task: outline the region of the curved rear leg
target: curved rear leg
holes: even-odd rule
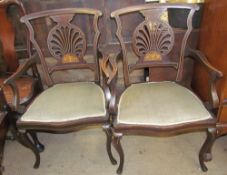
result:
[[[212,159],[212,155],[211,153],[212,147],[217,137],[217,132],[216,128],[209,128],[207,131],[207,137],[203,145],[200,150],[199,156],[199,160],[202,171],[206,172],[208,169],[205,164],[206,161],[210,161]]]
[[[43,152],[45,148],[45,147],[39,140],[37,136],[37,133],[34,131],[28,131],[28,132],[32,138],[34,142],[35,145],[39,151],[39,152]]]
[[[35,155],[36,160],[33,167],[35,168],[35,169],[39,167],[40,163],[40,157],[39,150],[37,148],[32,142],[29,138],[27,134],[27,131],[21,132],[19,132],[17,128],[15,127],[17,126],[13,126],[11,130],[13,134],[17,141],[23,145],[24,146],[30,149]]]
[[[113,133],[113,145],[118,153],[120,158],[120,162],[117,170],[117,174],[121,174],[123,170],[124,160],[124,154],[120,141],[121,137],[122,139],[122,134],[120,133]]]
[[[112,164],[115,165],[117,164],[117,162],[113,156],[112,154],[111,147],[112,137],[112,133],[111,128],[109,124],[106,125],[105,126],[104,124],[103,129],[106,135],[106,140],[107,138],[106,143],[106,147],[109,158]]]

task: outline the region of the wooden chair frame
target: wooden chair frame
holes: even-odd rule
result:
[[[98,20],[102,15],[101,11],[93,9],[83,8],[68,8],[62,9],[49,10],[35,13],[27,15],[21,18],[21,21],[27,25],[29,31],[29,35],[32,45],[36,48],[37,54],[32,55],[32,57],[22,66],[18,69],[16,73],[11,76],[5,83],[10,85],[12,87],[14,94],[14,101],[15,111],[19,111],[20,107],[18,90],[15,85],[15,81],[25,73],[31,67],[41,63],[42,69],[44,73],[46,83],[50,88],[54,83],[51,78],[51,74],[55,71],[73,69],[89,69],[93,71],[95,75],[95,83],[99,85],[103,90],[105,94],[106,100],[106,108],[108,109],[111,102],[111,98],[112,89],[108,87],[113,81],[113,74],[117,70],[113,71],[112,58],[111,60],[109,56],[103,56],[101,52],[98,49],[98,42],[100,35],[98,27]],[[95,34],[93,42],[93,55],[95,59],[95,63],[87,63],[83,58],[86,47],[83,44],[82,54],[77,57],[75,62],[71,62],[63,64],[59,60],[57,65],[52,67],[48,67],[45,61],[44,53],[43,53],[34,36],[35,34],[34,30],[30,22],[32,20],[44,17],[50,17],[57,23],[55,27],[61,27],[61,25],[70,26],[70,22],[75,14],[93,15],[93,27],[95,31]],[[16,136],[17,140],[23,145],[28,148],[32,150],[35,155],[36,159],[34,166],[34,168],[38,168],[40,164],[40,152],[44,150],[43,146],[36,137],[35,132],[62,133],[67,133],[79,130],[91,125],[103,124],[103,128],[106,134],[107,138],[107,151],[111,145],[110,145],[112,136],[109,127],[107,127],[109,124],[109,114],[107,109],[106,116],[103,117],[97,116],[90,118],[79,119],[74,121],[58,122],[46,122],[45,124],[41,122],[23,122],[19,119],[16,124],[16,126],[13,131]],[[99,60],[101,63],[101,74],[103,75],[103,79],[102,86],[100,84],[100,77]],[[108,152],[109,157],[110,155],[110,160],[113,160],[112,156],[110,152]],[[75,25],[72,28],[72,29],[80,30]],[[50,47],[51,43],[48,37],[48,47]],[[34,138],[31,141],[28,135],[29,134]],[[81,30],[81,34],[83,38],[83,34]],[[111,67],[111,71],[109,71],[109,67]]]
[[[122,173],[124,159],[124,155],[120,140],[123,135],[131,135],[166,136],[173,135],[184,132],[198,131],[202,129],[207,130],[207,138],[200,151],[199,156],[200,164],[203,171],[207,171],[204,161],[211,161],[211,148],[217,136],[216,124],[217,118],[212,112],[214,119],[200,122],[180,124],[166,127],[141,125],[135,125],[117,124],[115,118],[117,114],[117,105],[118,101],[117,96],[116,82],[117,78],[117,65],[114,59],[103,55],[98,49],[98,43],[100,35],[98,28],[98,20],[102,13],[97,10],[85,8],[72,8],[68,9],[59,9],[33,13],[22,18],[21,21],[27,25],[30,39],[37,52],[38,55],[30,55],[30,59],[19,68],[16,73],[4,82],[12,87],[14,94],[14,111],[19,112],[24,111],[24,107],[20,104],[19,93],[15,81],[19,78],[32,67],[36,70],[36,65],[41,63],[44,72],[46,84],[51,87],[54,83],[50,75],[55,71],[62,70],[87,68],[93,71],[95,75],[95,81],[98,85],[101,81],[100,74],[102,74],[103,80],[103,88],[106,98],[106,104],[108,111],[105,118],[95,117],[91,119],[83,119],[72,122],[50,123],[45,124],[38,122],[31,122],[25,123],[18,120],[17,125],[14,129],[14,133],[18,141],[25,146],[33,151],[36,157],[34,168],[38,168],[40,163],[40,157],[39,153],[45,149],[36,137],[36,132],[65,133],[76,131],[89,125],[104,124],[103,128],[107,136],[106,147],[112,165],[117,163],[111,152],[111,142],[120,156],[120,163],[116,173]],[[209,64],[205,56],[199,51],[191,49],[187,46],[187,41],[192,29],[192,18],[195,11],[198,10],[198,6],[186,4],[149,4],[125,8],[115,11],[110,15],[117,21],[117,30],[116,34],[119,40],[121,46],[121,50],[116,59],[123,58],[123,63],[124,79],[126,87],[130,86],[129,72],[138,69],[158,67],[171,67],[177,70],[176,82],[181,82],[184,59],[187,56],[199,61],[206,69],[210,75],[210,80],[209,84],[210,92],[210,103],[211,109],[216,109],[219,103],[219,99],[216,90],[215,83],[222,75],[222,73]],[[140,60],[134,65],[128,65],[127,58],[127,53],[123,38],[121,35],[121,23],[120,16],[126,14],[136,12],[145,12],[149,10],[165,10],[169,8],[182,8],[191,10],[188,17],[188,28],[184,36],[181,48],[179,63],[173,62],[162,63],[158,61],[154,61],[144,62],[144,57],[139,51],[135,51]],[[72,14],[83,14],[94,15],[94,19],[93,26],[95,30],[95,35],[93,43],[93,53],[96,63],[86,63],[83,59],[83,55],[85,51],[85,45],[82,49],[77,58],[77,62],[62,64],[58,61],[58,65],[49,68],[45,62],[44,55],[37,42],[34,36],[34,31],[30,22],[31,20],[47,16],[51,16],[54,21],[59,25],[69,24]],[[62,18],[63,14],[68,14],[68,16]],[[51,46],[50,41],[47,46]],[[28,137],[32,135],[32,140]],[[144,14],[145,17],[150,14]],[[36,74],[37,78],[40,75]],[[101,63],[99,66],[99,59]]]
[[[142,5],[129,7],[117,10],[111,13],[111,17],[115,19],[117,27],[116,35],[120,43],[121,49],[121,53],[117,56],[123,59],[123,70],[125,83],[126,87],[130,86],[129,73],[133,70],[137,69],[146,68],[150,69],[154,67],[171,67],[177,70],[176,82],[180,82],[182,78],[182,74],[183,68],[184,57],[190,57],[196,60],[204,66],[209,73],[210,77],[209,85],[210,91],[210,103],[211,109],[215,109],[218,107],[219,101],[217,94],[215,83],[218,78],[222,77],[222,73],[209,64],[205,56],[199,51],[191,49],[187,45],[187,41],[190,34],[192,30],[192,18],[195,11],[199,9],[198,5],[186,4],[148,4]],[[157,61],[143,61],[144,57],[138,54],[136,50],[134,49],[140,60],[134,65],[129,65],[127,59],[127,51],[125,43],[122,34],[121,16],[131,13],[138,12],[142,13],[148,20],[158,20],[151,15],[152,10],[161,11],[169,9],[169,8],[182,9],[187,9],[190,11],[187,20],[188,28],[184,36],[180,50],[180,54],[179,63],[169,62],[165,63]],[[122,173],[124,161],[124,153],[120,141],[123,135],[136,135],[159,136],[167,136],[174,135],[182,133],[187,132],[197,131],[202,129],[207,130],[207,138],[202,147],[199,154],[199,159],[202,171],[207,171],[207,166],[203,163],[212,159],[211,153],[211,149],[214,142],[217,136],[216,124],[217,120],[215,115],[210,111],[213,119],[206,120],[201,122],[194,122],[181,124],[177,124],[168,126],[161,126],[126,124],[120,124],[116,122],[117,110],[117,100],[113,109],[115,112],[112,113],[113,120],[113,124],[111,128],[113,135],[112,143],[118,153],[120,158],[120,162],[117,171],[118,175]],[[132,44],[135,45],[135,39]],[[136,30],[133,34],[138,33]]]

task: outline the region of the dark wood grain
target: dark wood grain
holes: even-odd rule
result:
[[[103,14],[98,23],[101,34],[99,41],[99,49],[103,52],[107,54],[118,52],[119,48],[119,44],[115,33],[116,26],[114,20],[110,18],[110,13],[115,10],[121,8],[133,5],[141,5],[147,3],[143,0],[123,0],[125,1],[118,0],[114,1],[108,0],[97,0],[91,1],[87,0],[81,1],[68,0],[64,1],[55,1],[57,0],[50,1],[22,0],[24,6],[27,12],[30,13],[37,12],[43,10],[48,10],[62,8],[80,7],[93,8],[100,10]],[[124,20],[124,24],[122,24],[123,30],[128,31],[126,32],[123,31],[125,39],[131,48],[131,39],[132,33],[136,27],[143,18],[139,13],[134,14],[130,14],[122,17]],[[167,69],[157,68],[149,71],[151,81],[159,81],[164,79],[173,80],[176,76],[176,70],[170,68],[166,74]],[[92,35],[89,33],[92,28],[92,19],[89,17],[83,17],[83,15],[80,15],[75,19],[78,26],[80,26],[83,31],[86,35],[86,39],[88,44],[92,44]],[[45,45],[46,39],[46,34],[49,29],[44,26],[46,25],[37,19],[35,28],[39,33],[41,39],[39,41],[41,45]],[[190,76],[184,74],[187,73],[191,74],[193,67],[193,63],[189,60],[185,60],[185,66],[183,74],[183,81],[181,82],[189,87],[190,87],[191,80]],[[17,41],[17,54],[20,58],[26,55],[25,51],[26,47],[20,43],[24,43],[21,38],[26,38],[25,33],[21,33]],[[193,30],[192,34],[189,39],[190,40],[190,44],[194,49],[197,44],[197,37],[199,30],[195,29],[197,30]],[[135,80],[144,79],[143,74],[142,76],[136,72],[132,75],[132,79]],[[123,76],[121,71],[119,71],[119,78],[118,83],[120,86],[124,84]],[[184,34],[185,33],[179,33],[176,37],[176,44],[180,43]],[[58,81],[65,81],[64,77],[60,74],[58,74]],[[20,27],[16,27],[16,31],[21,31]],[[91,53],[91,48],[86,51]],[[16,13],[15,11],[11,11],[11,13]],[[170,54],[176,54],[175,52]],[[62,72],[66,74],[66,71]],[[92,79],[93,77],[89,75]],[[52,75],[55,76],[55,73]],[[135,57],[136,60],[136,54]]]
[[[3,55],[4,61],[6,65],[6,72],[0,74],[4,74],[5,76],[0,78],[0,87],[1,85],[0,94],[0,167],[0,175],[4,169],[1,165],[3,156],[5,137],[9,127],[12,123],[13,114],[11,110],[13,107],[11,106],[13,99],[13,93],[12,89],[8,86],[4,86],[4,80],[11,74],[17,70],[19,63],[16,53],[15,44],[15,30],[12,19],[9,16],[8,12],[10,7],[14,5],[20,10],[18,16],[25,15],[25,10],[21,1],[17,0],[2,0],[0,3],[0,39],[3,51]],[[32,90],[28,79],[24,78],[27,80],[16,82],[20,86],[21,102],[25,104],[30,97],[29,95]],[[30,79],[32,83],[32,81],[34,80]],[[29,40],[24,40],[27,41]]]
[[[209,83],[209,98],[210,98],[209,102],[210,106],[212,109],[216,109],[218,108],[220,103],[219,100],[218,93],[217,95],[216,83],[219,79],[223,77],[223,73],[222,72],[218,70],[210,64],[205,56],[201,51],[193,49],[188,49],[189,55],[190,56],[196,60],[206,69],[210,76]]]
[[[107,125],[110,120],[109,113],[109,107],[112,102],[108,93],[108,85],[112,84],[117,69],[115,63],[108,57],[103,56],[98,47],[98,43],[100,36],[100,32],[98,26],[99,19],[102,15],[101,11],[95,9],[85,8],[60,8],[62,9],[47,10],[29,14],[22,17],[21,21],[26,24],[29,32],[30,39],[36,51],[37,55],[35,54],[30,58],[9,78],[4,82],[13,89],[13,103],[17,112],[21,111],[19,88],[17,88],[16,84],[20,77],[24,75],[29,68],[40,65],[46,81],[46,84],[50,87],[59,82],[54,82],[52,78],[52,73],[59,71],[64,71],[76,69],[88,69],[92,70],[94,75],[96,84],[105,90],[106,106],[106,112],[101,116],[84,116],[80,119],[61,121],[57,122],[29,121],[18,119],[13,126],[12,132],[20,143],[31,150],[34,154],[36,159],[33,167],[38,169],[40,162],[40,152],[44,150],[44,146],[38,141],[35,133],[39,132],[60,133],[66,133],[80,130],[87,126],[101,124]],[[90,34],[85,33],[82,26],[72,22],[77,22],[81,19],[87,19],[93,26],[89,29]],[[108,131],[110,129],[104,127],[104,130],[107,134],[107,152],[110,152],[110,142],[112,137],[112,133]],[[36,25],[41,26],[47,30],[43,35],[39,35],[40,28]],[[99,62],[102,63],[103,82],[101,83],[101,79]],[[87,54],[90,54],[93,59],[93,63],[85,59]],[[111,67],[111,70],[109,75],[108,75],[106,67]],[[62,100],[62,107],[68,104],[63,101]],[[44,20],[38,22],[36,20]],[[92,41],[88,39],[92,37]],[[50,103],[47,98],[47,103]],[[82,80],[87,82],[89,80]]]
[[[183,80],[184,64],[185,57],[191,57],[199,61],[200,64],[204,66],[210,77],[208,85],[209,87],[211,99],[211,106],[215,109],[219,106],[219,100],[215,85],[216,80],[222,76],[222,72],[216,69],[208,62],[206,57],[199,51],[190,48],[188,41],[188,39],[192,31],[192,18],[195,11],[199,9],[198,5],[180,4],[152,4],[148,5],[133,6],[117,10],[111,13],[111,17],[115,19],[117,27],[116,31],[116,35],[120,43],[121,51],[119,55],[123,61],[123,74],[126,87],[125,91],[127,91],[127,87],[131,85],[130,77],[130,73],[137,69],[149,68],[150,71],[155,68],[169,68],[176,69],[176,72],[174,81],[179,83]],[[207,130],[207,138],[200,151],[199,157],[201,169],[204,171],[208,170],[204,162],[211,156],[211,149],[213,144],[217,137],[216,134],[216,124],[217,120],[215,114],[214,115],[210,109],[209,113],[214,117],[206,120],[190,122],[190,121],[179,124],[160,126],[161,125],[142,124],[122,123],[117,119],[118,112],[116,107],[113,117],[113,124],[112,128],[113,136],[112,142],[120,158],[120,162],[117,170],[117,174],[121,174],[123,170],[124,158],[124,153],[120,141],[123,135],[137,135],[160,136],[164,136],[175,135],[180,133],[204,130]],[[137,12],[141,13],[144,18],[141,23],[139,23],[132,33],[132,50],[138,58],[138,61],[132,64],[129,63],[130,57],[128,50],[127,41],[123,35],[123,29],[124,19],[121,17]],[[173,28],[168,22],[164,22],[161,16],[164,11],[170,9],[187,9],[190,11],[187,19],[187,29],[185,30]],[[174,37],[179,34],[183,35],[180,40],[182,41],[176,40],[180,38]],[[162,49],[162,42],[158,42],[159,40],[165,43]],[[150,77],[147,81],[153,81]],[[174,54],[170,54],[173,49]],[[130,111],[130,106],[126,109]],[[166,101],[167,105],[170,102]]]
[[[3,0],[1,1],[0,2],[0,14],[1,18],[0,23],[1,26],[5,26],[0,28],[0,39],[2,44],[3,50],[3,56],[5,63],[7,66],[7,71],[10,72],[14,72],[17,68],[19,64],[19,62],[16,55],[15,42],[15,29],[11,20],[9,17],[7,12],[10,5],[16,5],[19,9],[20,16],[26,15],[25,14],[25,10],[23,4],[18,0]]]
[[[218,131],[219,135],[226,134],[227,132],[226,124],[227,120],[226,115],[226,103],[225,103],[227,96],[227,83],[226,79],[227,71],[227,50],[223,48],[226,46],[226,42],[225,38],[227,38],[227,25],[226,21],[227,17],[227,10],[226,12],[227,1],[223,1],[207,0],[204,7],[204,14],[202,20],[199,42],[199,48],[206,56],[209,62],[223,72],[224,77],[215,84],[217,88],[218,95],[220,99],[220,104],[218,112]],[[205,101],[209,101],[209,94],[208,89],[206,85],[209,82],[209,78],[208,74],[201,66],[197,64],[195,68],[193,79],[193,87],[196,93]]]
[[[39,56],[41,62],[42,68],[46,83],[49,86],[53,85],[54,83],[51,77],[51,72],[59,70],[65,70],[75,68],[85,68],[93,70],[95,74],[95,81],[99,81],[99,64],[97,56],[98,48],[98,41],[100,36],[100,32],[98,28],[98,18],[102,15],[101,11],[85,8],[68,8],[66,9],[58,9],[39,12],[30,14],[21,18],[21,21],[26,24],[30,33],[31,40]],[[88,63],[83,59],[87,48],[87,43],[85,38],[85,34],[80,27],[75,24],[71,23],[75,15],[75,14],[82,15],[90,15],[94,18],[92,23],[94,35],[93,36],[92,47],[93,63]],[[52,27],[51,30],[46,24],[46,31],[49,28],[49,32],[45,32],[49,35],[44,38],[41,36],[37,39],[34,33],[37,33],[36,28],[32,24],[33,20],[42,19],[46,20],[49,19],[49,23],[51,23],[50,19],[57,24]],[[51,66],[47,64],[46,57],[51,56],[57,63]],[[47,41],[46,45],[41,42],[38,41]],[[58,40],[63,36],[64,40]],[[65,34],[62,36],[58,36],[58,35]],[[76,50],[72,49],[73,48],[77,48]],[[66,38],[72,36],[72,38]],[[72,40],[74,37],[75,41]],[[66,32],[69,30],[71,32]]]
[[[15,43],[15,38],[21,38],[17,35],[24,35],[22,43],[25,43],[26,51],[27,52],[26,57],[31,57],[31,47],[27,31],[22,28],[20,29],[19,25],[14,25],[21,16],[25,15],[25,10],[23,4],[18,0],[2,0],[0,3],[0,23],[1,27],[0,32],[0,37],[1,43],[3,47],[3,55],[7,69],[0,73],[4,75],[4,76],[0,78],[0,87],[1,85],[0,100],[1,107],[0,112],[1,112],[0,135],[0,148],[1,160],[3,156],[3,150],[5,135],[9,128],[12,132],[15,127],[16,120],[20,114],[24,112],[25,106],[27,106],[34,96],[40,91],[41,87],[40,81],[36,78],[40,76],[38,75],[36,67],[31,66],[30,76],[29,78],[27,72],[24,73],[23,78],[16,80],[15,83],[9,84],[6,83],[7,79],[11,75],[15,72],[21,71],[19,67],[19,62],[18,58],[16,54]],[[16,17],[12,16],[7,12],[11,11],[11,7],[18,10],[14,10]],[[40,146],[37,141],[37,138],[34,134],[33,136],[35,144]],[[17,134],[14,134],[13,138],[17,138]],[[18,111],[16,106],[21,106]],[[1,173],[3,169],[1,166]],[[35,86],[39,83],[39,86]],[[19,31],[20,33],[15,32]],[[24,31],[20,30],[23,29]]]
[[[4,60],[8,68],[6,69],[10,72],[12,72],[16,70],[19,64],[17,59],[16,56],[16,51],[14,45],[14,30],[11,23],[6,19],[9,18],[5,15],[7,15],[6,11],[6,7],[1,7],[0,5],[0,14],[1,18],[0,23],[1,26],[5,26],[0,28],[0,38],[3,44],[3,46],[2,44],[3,50]]]
[[[28,100],[27,99],[27,98],[31,98],[33,96],[31,95],[33,90],[34,82],[33,78],[29,77],[25,77],[17,80],[16,85],[18,88],[19,89],[20,101],[22,103]],[[11,88],[7,85],[4,86],[4,81],[7,79],[1,78],[0,79],[0,85],[3,86],[4,95],[5,95],[6,100],[9,105],[13,104],[13,92]]]
[[[182,80],[184,60],[184,53],[188,38],[192,30],[192,18],[195,11],[199,9],[199,7],[195,5],[184,5],[181,7],[177,4],[165,4],[161,6],[158,4],[150,4],[146,5],[134,6],[117,10],[111,13],[111,17],[115,19],[117,24],[116,36],[117,36],[121,46],[123,59],[124,65],[123,63],[124,79],[125,85],[128,86],[130,85],[130,71],[134,69],[148,68],[155,67],[172,67],[177,69],[176,77],[176,81],[180,82]],[[174,29],[169,25],[161,20],[160,21],[161,16],[166,9],[172,9],[182,8],[185,9],[190,9],[190,12],[188,16],[188,27],[186,31],[182,30],[183,34],[182,41],[178,41],[182,44],[178,44],[178,48],[181,47],[175,55],[177,61],[172,62],[169,52],[177,49],[172,49],[175,44],[175,37],[179,30]],[[127,56],[128,50],[125,43],[125,39],[123,36],[123,29],[122,25],[124,21],[121,16],[130,14],[137,13],[139,12],[144,16],[145,20],[136,27],[133,33],[132,39],[133,41],[132,47],[139,59],[135,65],[129,65]],[[146,38],[146,36],[149,36],[156,32],[154,30],[152,34],[146,34],[144,38],[143,34],[150,30],[145,30],[151,25],[158,25],[164,27],[163,31],[160,36],[161,37],[165,38],[166,41],[162,41],[170,44],[166,44],[163,50],[158,50],[160,46],[156,48],[152,48],[149,50],[146,49],[152,47],[158,43],[151,44],[151,46],[146,44],[152,42],[151,38]],[[167,50],[166,47],[170,47]],[[156,51],[154,53],[152,49]],[[135,43],[138,41],[138,44]],[[141,52],[138,50],[142,50]],[[144,30],[144,32],[141,31]]]

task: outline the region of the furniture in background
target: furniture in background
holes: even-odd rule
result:
[[[17,59],[15,45],[15,32],[13,24],[11,19],[7,16],[7,10],[10,6],[15,5],[19,8],[21,14],[19,15],[21,16],[25,15],[25,10],[22,3],[17,0],[4,0],[0,2],[0,8],[1,16],[0,25],[5,27],[0,27],[0,40],[2,44],[3,54],[4,61],[6,65],[6,72],[1,72],[0,84],[4,93],[5,98],[9,107],[10,107],[11,111],[15,111],[15,106],[19,103],[21,106],[18,113],[23,113],[25,106],[31,101],[34,94],[42,88],[40,84],[39,77],[36,67],[32,67],[31,74],[23,76],[14,83],[16,84],[4,84],[7,78],[13,74],[18,70],[20,70],[19,64],[19,60]],[[31,47],[28,35],[27,38],[27,49],[28,55],[27,53],[28,58],[31,56]],[[15,92],[19,95],[18,99],[13,98]],[[28,59],[23,61],[26,62],[30,62],[30,60]],[[17,88],[17,91],[13,91],[11,90]],[[40,86],[36,86],[37,83]]]
[[[2,44],[3,57],[5,62],[7,66],[7,72],[15,72],[19,65],[19,62],[16,56],[16,52],[14,42],[15,38],[15,34],[13,25],[9,18],[9,17],[7,14],[8,7],[11,5],[17,5],[20,9],[22,15],[26,14],[25,13],[23,6],[19,1],[15,0],[4,0],[0,2],[0,10],[1,16],[0,25],[5,27],[1,27],[0,30],[0,36]]]
[[[1,16],[0,25],[5,27],[0,27],[0,40],[2,45],[3,57],[4,61],[6,65],[6,69],[5,72],[1,72],[0,84],[3,88],[3,90],[6,100],[9,105],[9,106],[13,107],[16,99],[13,99],[13,93],[10,87],[6,85],[7,86],[3,86],[4,81],[18,69],[19,65],[19,61],[16,54],[15,43],[15,28],[13,25],[13,19],[10,19],[7,12],[10,6],[16,5],[19,9],[20,14],[18,15],[21,16],[25,15],[25,10],[23,4],[18,0],[4,0],[0,2],[0,8]],[[34,86],[36,82],[35,78],[31,76],[27,76],[20,78],[16,83],[20,96],[20,101],[22,104],[26,104],[31,99],[33,95],[32,86]],[[31,47],[30,43],[29,38],[30,37],[26,36],[27,42],[26,40],[27,48],[27,57],[29,58],[31,54]],[[33,74],[36,74],[35,70],[35,66],[33,69]]]
[[[123,135],[139,135],[162,136],[166,136],[193,131],[199,131],[202,129],[207,131],[207,138],[200,150],[199,157],[200,166],[203,171],[208,171],[204,161],[211,161],[211,149],[216,137],[216,128],[217,116],[211,112],[219,107],[219,101],[215,87],[216,80],[222,76],[222,73],[210,65],[204,55],[199,51],[191,49],[188,44],[188,39],[192,30],[192,22],[193,14],[199,9],[199,5],[181,4],[151,4],[149,5],[133,6],[117,10],[111,13],[111,17],[115,19],[117,25],[116,34],[120,43],[121,51],[118,57],[123,60],[124,81],[126,88],[116,103],[115,112],[112,113],[113,117],[113,124],[112,128],[113,134],[113,138],[112,143],[119,155],[120,161],[117,171],[118,174],[122,173],[124,159],[124,155],[120,140]],[[206,109],[201,100],[189,89],[181,85],[182,76],[184,67],[184,59],[186,56],[198,61],[210,75],[210,81],[207,86],[211,95],[210,104],[210,110]],[[175,81],[162,81],[150,82],[151,78],[147,79],[148,82],[135,84],[131,81],[130,76],[133,72],[139,69],[149,68],[150,71],[158,67],[175,69]],[[144,18],[134,30],[132,37],[132,49],[138,58],[137,62],[129,63],[130,58],[124,35],[128,33],[124,30],[125,16],[130,15],[139,11]],[[162,18],[162,13],[169,9],[187,9],[190,11],[187,19],[187,29],[181,29],[172,27],[166,20]],[[180,41],[178,37],[179,32],[184,32],[184,36]]]
[[[227,134],[227,73],[227,51],[226,47],[227,29],[227,21],[226,23],[227,15],[226,7],[227,5],[227,1],[222,1],[210,0],[205,3],[200,33],[200,40],[198,48],[205,54],[209,62],[223,72],[223,78],[219,81],[216,84],[218,95],[220,99],[220,103],[219,108],[215,111],[218,115],[217,130],[217,136],[221,136]],[[200,65],[195,65],[195,69],[194,74],[197,76],[193,76],[192,86],[194,90],[204,101],[208,101],[210,98],[206,84],[209,83],[209,74],[202,69]]]
[[[14,125],[17,118],[20,114],[24,112],[24,108],[27,106],[34,96],[36,94],[40,91],[42,87],[40,83],[38,74],[35,67],[33,67],[33,71],[31,71],[31,76],[25,75],[19,79],[15,83],[8,85],[4,84],[4,81],[10,76],[18,69],[20,70],[19,65],[19,61],[16,54],[15,43],[15,34],[16,36],[15,27],[13,24],[17,19],[10,19],[8,12],[10,7],[14,6],[20,11],[18,16],[22,16],[26,13],[22,3],[18,0],[2,0],[0,3],[0,27],[0,40],[2,48],[2,54],[6,68],[1,71],[0,76],[0,80],[1,92],[0,96],[1,110],[0,108],[1,114],[0,126],[1,134],[0,140],[1,144],[1,160],[3,156],[3,151],[5,135],[10,127]],[[28,36],[27,44],[28,58],[30,55],[30,44]],[[20,103],[21,108],[16,112],[14,107]],[[36,135],[32,134],[35,141],[38,143]],[[14,98],[14,93],[18,94],[18,98]],[[43,145],[36,145],[41,148]],[[12,88],[17,90],[12,92]],[[3,170],[3,168],[0,169]]]
[[[98,43],[100,36],[100,32],[98,28],[98,22],[102,12],[98,10],[86,8],[67,8],[36,12],[22,17],[21,20],[27,27],[29,31],[31,41],[36,51],[33,58],[29,59],[21,68],[6,81],[7,84],[15,84],[16,80],[23,75],[32,64],[40,65],[45,82],[48,88],[35,98],[26,111],[18,120],[14,129],[14,134],[19,142],[23,145],[32,150],[36,158],[34,168],[38,168],[40,163],[40,150],[38,150],[35,143],[31,141],[28,135],[30,133],[42,132],[59,133],[66,133],[76,131],[90,125],[99,124],[103,124],[107,139],[107,147],[110,147],[111,133],[105,125],[109,123],[109,116],[108,109],[111,91],[107,84],[111,83],[111,72],[102,79],[105,82],[101,82],[100,75],[99,62],[102,61],[102,55],[98,48]],[[78,71],[82,73],[84,70],[89,71],[92,75],[93,80],[84,79],[83,81],[80,77],[76,81],[74,76],[68,79],[54,80],[54,74],[77,71],[76,75],[80,75]],[[86,35],[78,24],[78,20],[89,20],[91,27],[90,33]],[[37,22],[45,28],[46,32],[41,35],[37,30]],[[105,63],[102,64],[108,74],[109,57],[104,57]],[[18,99],[17,87],[13,87],[14,98]],[[18,102],[14,107],[16,111],[20,109],[20,105]],[[46,40],[46,44],[42,43]],[[114,158],[110,157],[111,161]]]

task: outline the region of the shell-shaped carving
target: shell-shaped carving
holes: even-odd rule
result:
[[[145,21],[138,25],[134,32],[132,40],[133,40],[133,48],[135,52],[138,56],[143,58],[146,57],[146,54],[153,53],[160,53],[160,55],[166,55],[171,51],[174,44],[174,33],[172,29],[167,23],[160,21],[155,21],[155,22],[148,20]]]
[[[58,59],[61,59],[64,64],[67,56],[67,59],[69,54],[70,56],[71,54],[71,58],[74,56],[74,59],[68,59],[71,61],[68,62],[72,62],[72,60],[74,60],[74,62],[77,62],[83,58],[86,48],[86,41],[85,36],[81,29],[76,26],[69,24],[67,25],[58,25],[56,26],[49,32],[47,40],[48,40],[48,47],[50,52],[52,56]]]

